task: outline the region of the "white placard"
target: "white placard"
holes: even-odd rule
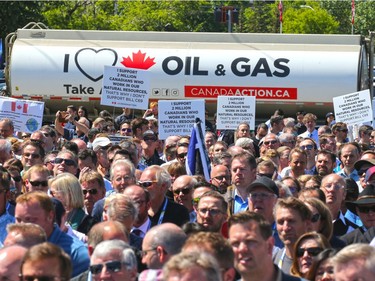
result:
[[[159,100],[158,105],[159,139],[165,139],[169,136],[178,135],[190,135],[196,118],[199,118],[202,122],[201,127],[204,134],[205,128],[205,100],[186,100],[164,101]]]
[[[229,96],[219,96],[217,106],[217,129],[224,130],[235,130],[241,122],[245,122],[249,123],[251,131],[255,129],[255,97],[246,96],[237,96],[233,97]]]
[[[148,71],[133,69],[129,69],[122,67],[105,66],[104,70],[101,101],[101,105],[107,105],[117,107],[124,107],[136,109],[147,109],[150,93],[150,75]]]
[[[0,119],[7,118],[13,121],[15,131],[31,133],[41,128],[42,124],[44,108],[44,102],[27,100],[13,99],[15,98],[0,97]]]
[[[336,122],[343,122],[349,125],[361,124],[365,122],[372,122],[373,118],[372,105],[369,90],[365,90],[333,98],[334,107],[335,115]]]

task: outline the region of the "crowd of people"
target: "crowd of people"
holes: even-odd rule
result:
[[[360,125],[356,139],[348,138],[348,124],[334,121],[334,113],[327,113],[325,125],[317,126],[317,118],[313,113],[298,112],[292,117],[287,117],[278,109],[267,122],[259,124],[252,133],[247,122],[239,123],[236,130],[217,130],[214,123],[207,121],[204,130],[204,143],[210,162],[210,179],[201,174],[189,175],[186,168],[190,136],[170,136],[163,140],[158,137],[158,102],[152,102],[142,117],[136,117],[130,109],[124,108],[123,113],[115,118],[108,111],[103,111],[92,121],[85,107],[68,106],[66,111],[57,111],[54,124],[44,126],[32,133],[16,132],[11,119],[0,119],[0,277],[4,280],[38,281],[69,280],[80,281],[103,280],[125,281],[130,280],[203,280],[222,281],[321,280],[375,280],[375,130],[369,125]]]

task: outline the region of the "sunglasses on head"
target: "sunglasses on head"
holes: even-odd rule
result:
[[[107,271],[112,273],[116,273],[122,270],[122,265],[129,265],[120,261],[109,261],[104,263],[100,264],[92,265],[89,267],[90,272],[94,275],[100,274],[102,271],[104,266],[105,266]]]
[[[320,252],[322,252],[323,249],[319,247],[313,247],[309,248],[298,248],[297,251],[297,257],[302,257],[306,251],[309,255],[313,256],[317,256]]]
[[[144,188],[147,188],[151,186],[152,184],[157,182],[156,180],[154,181],[138,181],[138,185]]]
[[[68,166],[75,166],[76,164],[76,162],[74,160],[70,159],[59,158],[55,158],[54,163],[57,164],[62,164],[63,162]]]
[[[358,206],[357,204],[358,211],[365,214],[368,214],[370,211],[375,212],[375,205],[369,206]]]
[[[192,188],[186,188],[184,189],[179,189],[173,190],[173,193],[177,195],[179,195],[181,193],[184,195],[190,194],[189,193],[191,189]]]
[[[84,196],[85,195],[88,193],[91,195],[95,195],[99,192],[98,191],[97,189],[89,189],[85,190],[86,189],[82,190]]]

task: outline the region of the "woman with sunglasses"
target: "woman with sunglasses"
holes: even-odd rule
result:
[[[303,198],[302,200],[312,212],[311,225],[311,230],[323,234],[327,238],[329,242],[332,247],[338,250],[346,246],[346,244],[344,241],[333,235],[333,230],[332,217],[330,212],[327,206],[321,200],[316,198],[309,197],[307,198]]]
[[[311,267],[313,262],[314,257],[316,256],[325,249],[330,247],[328,240],[322,234],[315,232],[308,232],[301,236],[297,241],[294,247],[293,260],[291,271],[292,275],[300,277],[305,278]]]
[[[336,254],[338,252],[334,249],[330,248],[326,249],[319,254],[314,260],[309,272],[306,276],[306,279],[312,281],[333,281],[335,280],[333,268],[333,264],[331,260]]]
[[[82,191],[81,186],[78,180],[73,174],[69,173],[63,173],[58,175],[54,178],[49,181],[50,191],[50,195],[55,198],[59,200],[63,205],[65,209],[66,213],[65,218],[65,223],[59,227],[63,228],[61,229],[68,231],[68,234],[71,234],[71,230],[73,230],[72,232],[81,239],[83,234],[87,234],[91,228],[94,222],[93,218],[89,215],[85,213],[84,208],[84,196]]]

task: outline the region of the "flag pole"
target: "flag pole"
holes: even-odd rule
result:
[[[282,0],[280,0],[279,3],[278,7],[279,13],[280,29],[280,34],[282,34],[283,24],[283,7]]]

